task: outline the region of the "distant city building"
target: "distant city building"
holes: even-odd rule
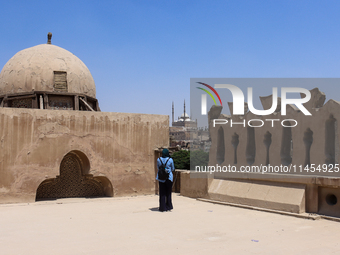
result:
[[[192,120],[186,112],[185,102],[184,100],[184,105],[183,112],[179,118],[175,121],[174,114],[174,103],[172,103],[172,127],[169,127],[169,131],[170,145],[172,147],[179,146],[183,149],[191,149],[209,151],[210,147],[209,136],[209,131],[202,128],[197,128],[197,120]]]
[[[186,112],[185,107],[185,100],[184,102],[184,111],[182,115],[176,120],[174,120],[174,105],[172,102],[172,127],[190,127],[197,128],[197,120],[191,120],[189,116]]]

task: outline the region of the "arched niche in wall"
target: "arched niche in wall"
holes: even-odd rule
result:
[[[284,121],[285,128],[284,126],[282,129],[281,149],[280,153],[281,161],[282,165],[286,166],[292,163],[292,156],[293,143],[292,139],[291,122],[287,121]]]
[[[272,134],[268,131],[264,134],[264,138],[263,142],[266,148],[266,158],[265,165],[269,165],[270,160],[269,155],[269,149],[272,142],[272,138],[271,140]]]
[[[325,163],[328,164],[335,164],[336,154],[337,134],[336,132],[337,128],[337,121],[332,114],[331,114],[329,118],[326,120],[325,125]]]
[[[249,127],[248,125],[247,130],[247,137],[246,154],[246,160],[249,165],[252,165],[255,161],[256,150],[255,137],[255,131],[254,127]]]
[[[87,157],[82,151],[74,150],[66,154],[63,158],[60,165],[60,175],[55,178],[47,179],[40,184],[37,190],[36,197],[36,201],[52,199],[76,197],[98,197],[113,196],[113,188],[109,179],[104,176],[99,176],[95,177],[89,173],[90,171],[90,163]]]
[[[303,141],[305,145],[305,157],[304,166],[310,166],[310,151],[313,141],[313,131],[309,128],[308,127],[304,133],[303,140]]]
[[[217,147],[216,160],[218,164],[222,164],[225,160],[225,148],[224,135],[224,131],[222,127],[221,126],[218,130],[217,137]]]
[[[232,139],[231,142],[234,149],[234,164],[237,164],[237,149],[239,142],[239,136],[236,132],[232,135]]]

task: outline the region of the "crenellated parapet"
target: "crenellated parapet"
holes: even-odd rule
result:
[[[332,165],[338,164],[340,160],[339,147],[339,140],[340,126],[337,124],[340,119],[340,103],[331,99],[325,103],[325,95],[317,88],[310,90],[311,98],[308,102],[302,105],[312,114],[309,116],[304,114],[294,105],[287,105],[286,111],[286,115],[281,115],[281,99],[278,97],[276,110],[272,114],[263,116],[255,115],[249,111],[245,103],[245,115],[227,115],[221,114],[222,106],[213,106],[208,114],[210,134],[212,142],[209,165],[213,166],[217,164],[221,166],[235,166],[238,172],[242,166],[256,166],[260,168],[264,166],[289,166],[291,171],[277,173],[296,176],[324,176],[339,177],[340,173],[326,169],[317,170],[313,172],[304,170],[306,166],[322,167],[323,164]],[[268,109],[272,107],[272,96],[260,97],[261,102],[264,110]],[[232,103],[229,103],[230,112],[233,113]],[[221,173],[214,173],[217,176]]]

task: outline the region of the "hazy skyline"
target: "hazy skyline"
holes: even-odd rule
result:
[[[183,100],[190,115],[190,78],[254,78],[309,77],[314,78],[339,77],[338,71],[340,59],[339,12],[340,3],[335,1],[133,1],[126,1],[1,1],[0,29],[1,33],[0,50],[0,69],[17,51],[47,42],[47,32],[53,32],[52,44],[62,47],[76,55],[87,65],[95,80],[101,111],[158,114],[169,115],[171,124],[171,104],[175,102],[175,119],[183,113]],[[327,88],[326,94],[327,100],[331,98],[339,100],[339,88]],[[263,88],[263,95],[269,95],[272,88]]]

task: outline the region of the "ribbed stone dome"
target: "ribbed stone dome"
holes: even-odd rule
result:
[[[61,91],[56,88],[56,74],[61,74],[67,81],[63,92],[76,93],[80,93],[95,98],[96,96],[96,90],[93,78],[89,70],[86,66],[80,59],[70,52],[57,46],[50,44],[42,44],[17,52],[5,65],[0,74],[0,95],[7,94],[11,94],[36,91],[56,92]]]

